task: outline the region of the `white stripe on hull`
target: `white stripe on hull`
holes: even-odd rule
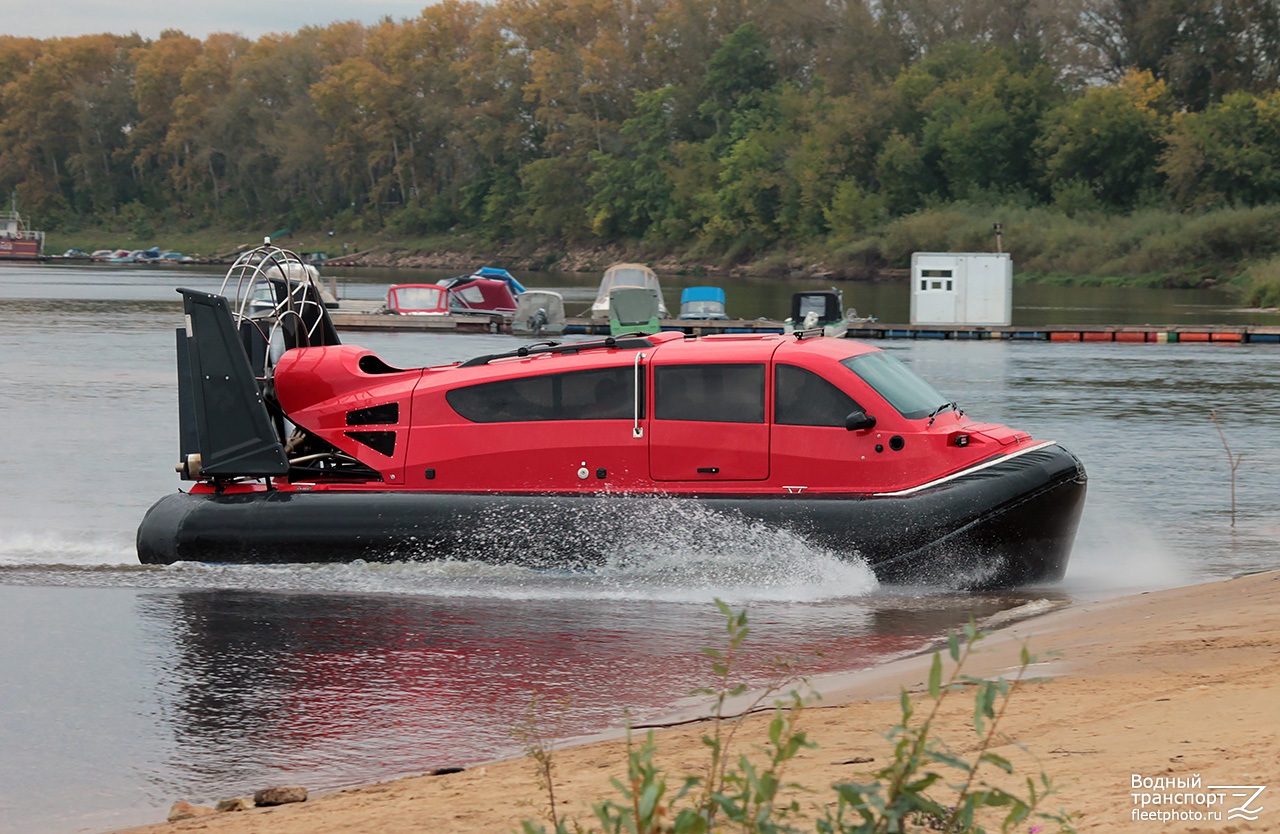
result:
[[[1027,453],[1044,448],[1051,445],[1056,445],[1057,441],[1044,441],[1035,445],[984,462],[952,474],[918,486],[893,492],[874,493],[872,497],[897,497],[909,495],[937,486],[1015,458]]]

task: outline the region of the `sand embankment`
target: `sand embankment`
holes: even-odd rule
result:
[[[1012,741],[996,750],[1016,762],[1019,776],[1047,772],[1058,788],[1047,807],[1071,812],[1080,831],[1225,832],[1280,830],[1280,571],[1219,582],[1075,605],[1005,627],[982,641],[966,672],[977,675],[1009,674],[1015,669],[1024,643],[1037,655],[1056,654],[1034,670],[1047,679],[1026,685],[1016,695],[1002,727]],[[238,812],[131,830],[133,834],[190,831],[283,834],[346,832],[494,834],[518,831],[521,819],[541,817],[546,804],[530,761],[514,759],[443,776],[414,777],[315,797],[301,804]],[[864,673],[822,679],[823,699],[804,713],[801,723],[820,748],[802,752],[788,772],[792,779],[813,789],[805,805],[830,799],[829,784],[862,779],[883,762],[891,749],[881,733],[898,721],[898,687],[922,691],[931,657],[920,655]],[[556,751],[556,790],[561,815],[592,825],[591,803],[615,795],[609,779],[625,775],[625,745],[616,738]],[[1144,779],[1199,779],[1198,794],[1216,786],[1266,786],[1249,804],[1257,820],[1158,821],[1138,818],[1135,811],[1171,810],[1190,813],[1229,810],[1244,798],[1211,807],[1192,802],[1141,807],[1132,796],[1153,790],[1131,787],[1134,775]],[[658,763],[678,775],[696,772],[704,760],[698,724],[662,730],[658,735]],[[974,748],[971,698],[961,695],[945,710],[937,732],[958,754]],[[764,741],[767,716],[753,716],[742,733],[749,745]],[[858,758],[874,758],[871,764],[842,764]]]

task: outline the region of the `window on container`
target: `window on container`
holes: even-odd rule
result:
[[[953,287],[953,271],[949,269],[923,269],[919,272],[921,276],[920,285],[920,291],[951,291]]]
[[[446,401],[461,416],[470,421],[483,423],[567,420],[632,419],[634,406],[635,372],[632,366],[627,366],[497,381],[452,390],[446,393]],[[640,417],[644,416],[643,392],[640,404]],[[641,388],[642,393],[644,368],[640,368]]]
[[[764,392],[765,372],[763,364],[663,365],[655,369],[655,418],[666,420],[751,423],[764,423]]]
[[[805,369],[789,365],[777,365],[775,373],[775,423],[790,425],[844,427],[847,415],[861,408],[856,401],[829,381],[817,374]]]
[[[857,375],[871,387],[905,418],[916,419],[925,417],[949,401],[930,384],[888,353],[877,351],[845,359],[840,362]]]

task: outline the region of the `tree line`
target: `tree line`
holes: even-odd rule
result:
[[[169,30],[156,39],[110,34],[42,40],[0,36],[0,188],[46,229],[72,223],[160,219],[191,225],[318,225],[419,236],[461,230],[497,239],[632,242],[742,256],[784,243],[850,236],[921,209],[954,201],[997,199],[1072,211],[1124,212],[1154,206],[1181,210],[1280,203],[1280,0],[497,0],[491,3],[444,0],[410,19],[367,25],[350,22],[261,37],[215,34],[202,40]]]

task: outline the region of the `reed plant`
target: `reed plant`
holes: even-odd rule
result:
[[[995,750],[1010,740],[999,730],[1012,699],[1037,659],[1023,647],[1019,668],[1012,678],[987,679],[963,674],[963,667],[983,635],[972,623],[947,637],[946,652],[935,651],[923,700],[901,690],[899,723],[885,733],[892,746],[892,756],[864,782],[838,782],[826,795],[788,778],[788,766],[801,751],[818,746],[799,725],[809,700],[796,688],[768,686],[747,705],[730,716],[727,705],[748,693],[747,685],[734,680],[734,666],[749,632],[746,611],[735,612],[718,600],[728,628],[725,647],[702,649],[710,661],[715,685],[697,691],[712,696],[711,716],[701,739],[708,758],[698,772],[676,775],[658,765],[658,744],[652,728],[639,741],[627,731],[627,776],[612,780],[617,795],[594,804],[594,825],[556,814],[549,747],[533,751],[541,785],[554,809],[546,816],[554,834],[706,834],[732,831],[747,834],[897,834],[928,831],[978,834],[993,825],[1001,831],[1074,832],[1068,815],[1041,810],[1054,788],[1047,774],[1023,778],[1016,790],[1004,786],[1018,781],[1013,763]],[[964,690],[973,692],[973,752],[959,754],[938,737],[934,727],[945,704]],[[745,720],[772,698],[772,712],[764,744],[752,754],[730,755]],[[526,818],[521,827],[522,834],[549,834],[545,824]],[[799,799],[805,795],[815,799],[806,807]]]
[[[855,243],[860,251],[876,251],[882,266],[905,269],[915,251],[995,251],[993,224],[1003,224],[1003,249],[1013,256],[1018,279],[1065,284],[1163,287],[1170,288],[1228,284],[1233,291],[1241,291],[1240,277],[1280,253],[1280,240],[1272,233],[1280,217],[1280,206],[1225,208],[1188,213],[1147,206],[1125,213],[1062,209],[1011,200],[988,202],[960,202],[944,204],[892,220]],[[840,242],[835,251],[854,245],[855,241]]]
[[[1235,283],[1249,305],[1258,308],[1280,308],[1280,257],[1273,257],[1255,263],[1243,272]]]
[[[1230,526],[1234,531],[1236,519],[1236,472],[1242,461],[1244,453],[1234,453],[1229,445],[1224,431],[1215,410],[1211,409],[1209,415],[1219,435],[1227,457],[1230,473]]]

